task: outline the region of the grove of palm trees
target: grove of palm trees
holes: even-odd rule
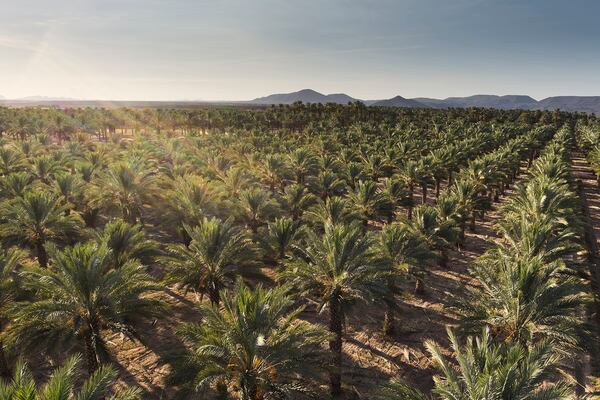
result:
[[[297,104],[265,107],[129,108],[0,108],[0,400],[69,399],[207,399],[550,400],[600,398],[600,277],[598,247],[600,236],[600,120],[592,114],[543,111],[482,109],[409,109],[355,104]]]

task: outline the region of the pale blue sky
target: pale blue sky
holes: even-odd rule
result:
[[[11,97],[35,95],[134,100],[219,99],[242,100],[277,92],[287,92],[309,87],[326,93],[343,92],[358,98],[387,98],[395,95],[440,97],[469,95],[479,93],[508,94],[528,94],[538,98],[556,95],[600,95],[600,0],[183,0],[0,0],[0,95]]]

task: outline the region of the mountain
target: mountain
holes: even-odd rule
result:
[[[600,96],[557,96],[555,97],[549,97],[538,102],[538,107],[535,109],[548,110],[560,109],[562,111],[575,111],[593,113],[600,115]]]
[[[27,96],[21,98],[13,99],[11,100],[20,101],[30,102],[47,101],[76,101],[79,99],[65,97],[61,97],[41,96]]]
[[[370,105],[376,106],[393,107],[416,108],[428,108],[430,107],[420,102],[413,99],[407,99],[403,97],[398,95],[390,99],[377,101]]]
[[[478,107],[504,109],[530,109],[534,108],[538,105],[537,101],[529,96],[521,95],[507,95],[503,96],[491,95],[473,95],[475,96],[463,97],[450,97],[442,100],[426,98],[416,98],[415,100],[430,107],[437,108],[444,108],[455,107],[459,108],[468,107]]]
[[[290,93],[276,94],[258,98],[250,101],[250,103],[259,104],[289,104],[300,101],[304,103],[331,103],[346,104],[357,100],[345,94],[335,94],[325,95],[310,89],[304,89],[299,91]]]

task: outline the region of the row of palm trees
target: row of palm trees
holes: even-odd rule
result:
[[[464,234],[514,180],[521,160],[532,161],[554,129],[538,126],[525,135],[525,129],[507,124],[490,131],[458,132],[409,141],[402,133],[392,132],[380,138],[359,124],[348,134],[337,133],[334,141],[321,135],[285,138],[261,150],[269,136],[251,132],[172,139],[159,135],[119,143],[67,142],[59,146],[32,141],[6,143],[1,149],[3,199],[0,209],[0,237],[6,250],[2,259],[3,313],[8,324],[1,337],[9,349],[28,352],[59,347],[82,352],[89,372],[93,376],[107,358],[106,332],[113,331],[136,340],[138,320],[160,318],[165,308],[156,294],[168,283],[198,294],[203,323],[182,326],[180,333],[189,347],[181,354],[174,354],[169,382],[193,390],[215,389],[225,397],[226,388],[245,400],[307,391],[320,366],[329,365],[331,394],[341,393],[342,329],[353,305],[359,302],[380,304],[387,309],[384,328],[389,335],[393,332],[398,281],[416,275],[417,293],[424,289],[426,271],[433,261],[445,265],[450,250],[464,240]],[[259,268],[265,264],[274,269],[280,285],[272,289],[250,288],[243,283],[260,279]],[[303,319],[311,310],[327,311],[329,330]],[[448,178],[447,188],[436,196],[436,205],[427,204],[427,189]],[[303,145],[288,153],[279,147],[316,139],[317,145]],[[148,267],[158,265],[164,281],[157,283],[148,273]],[[422,205],[414,209],[413,190],[421,187]],[[329,355],[319,344],[329,341]],[[3,370],[6,375],[11,366],[5,361]],[[407,217],[397,215],[403,207]],[[38,260],[34,264],[26,249]]]
[[[484,255],[471,271],[480,284],[467,288],[467,295],[455,301],[454,308],[464,317],[459,328],[460,334],[480,335],[476,337],[470,336],[463,346],[453,331],[449,330],[453,358],[459,365],[458,371],[454,368],[438,345],[428,341],[427,347],[440,374],[434,378],[435,386],[433,392],[436,399],[574,399],[572,390],[563,377],[567,366],[563,361],[574,358],[580,351],[589,350],[591,331],[585,320],[584,309],[590,298],[588,284],[581,278],[584,267],[574,256],[579,249],[581,225],[578,199],[574,191],[569,168],[569,154],[573,141],[573,130],[565,126],[532,165],[527,181],[517,187],[516,192],[503,207],[503,216],[498,227],[504,241]],[[399,381],[394,381],[379,393],[376,399],[427,399],[426,395]]]

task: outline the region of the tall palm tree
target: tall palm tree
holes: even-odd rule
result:
[[[563,381],[559,372],[559,365],[561,358],[553,349],[551,344],[544,341],[527,348],[515,343],[507,343],[495,344],[489,330],[483,330],[482,336],[475,338],[469,337],[464,345],[460,344],[453,332],[449,330],[453,361],[458,365],[457,369],[443,354],[443,350],[436,344],[430,341],[426,342],[426,347],[440,375],[434,376],[434,396],[430,397],[399,381],[392,381],[374,396],[374,400],[426,400],[430,399],[443,400],[537,400],[541,399],[554,400],[569,400],[574,398],[574,394],[567,383]]]
[[[328,345],[333,357],[333,364],[330,374],[331,395],[335,397],[341,394],[341,376],[342,334],[345,317],[357,301],[371,302],[387,296],[387,275],[382,258],[377,256],[374,237],[363,234],[361,228],[357,226],[334,225],[327,223],[324,228],[324,234],[319,236],[312,232],[308,236],[306,246],[296,246],[297,256],[291,259],[282,273],[282,278],[318,304],[318,311],[329,310],[329,329],[333,336]]]
[[[11,380],[0,382],[0,398],[4,400],[94,400],[106,398],[110,400],[136,400],[141,398],[139,388],[128,388],[108,397],[111,392],[111,386],[116,382],[117,372],[109,366],[102,366],[89,377],[81,383],[80,368],[81,360],[79,356],[73,356],[67,360],[63,366],[54,370],[44,385],[40,387],[35,381],[29,369],[27,364],[21,362],[17,366],[15,373]]]
[[[206,294],[214,305],[221,302],[220,291],[239,276],[248,276],[256,273],[259,257],[257,249],[246,233],[235,228],[230,221],[223,222],[215,218],[209,219],[205,218],[200,225],[193,228],[186,227],[187,232],[191,239],[189,246],[178,244],[170,245],[167,250],[168,254],[165,258],[167,269],[165,281],[169,283],[175,283],[183,287],[187,290],[191,289],[202,295]]]
[[[48,266],[48,258],[46,247],[47,242],[70,239],[77,234],[81,226],[79,218],[74,215],[65,215],[66,207],[61,205],[57,197],[44,191],[27,192],[23,197],[16,198],[11,201],[7,200],[0,204],[0,236],[5,244],[12,245],[24,245],[32,248],[40,266],[44,268]]]
[[[441,268],[445,268],[448,260],[448,250],[455,241],[457,236],[456,227],[453,220],[442,219],[438,209],[429,205],[422,205],[417,208],[415,212],[412,220],[404,220],[400,222],[410,231],[415,235],[421,237],[425,242],[431,251],[435,252]],[[414,271],[420,274],[416,275],[415,294],[421,294],[425,292],[424,283],[418,269]]]
[[[3,311],[9,307],[9,302],[13,297],[17,284],[17,271],[16,269],[23,255],[19,250],[13,249],[5,250],[0,248],[0,333],[3,331],[4,319]],[[2,340],[0,340],[0,377],[8,378],[11,374],[4,348]]]
[[[199,307],[204,318],[201,323],[183,325],[178,330],[180,335],[192,348],[174,359],[174,370],[169,379],[171,383],[184,385],[196,391],[202,391],[214,384],[224,392],[227,387],[236,389],[238,398],[245,400],[256,400],[266,398],[285,398],[290,394],[311,392],[306,378],[313,377],[325,360],[320,344],[327,333],[323,328],[298,319],[298,315],[304,308],[295,306],[295,302],[288,294],[288,289],[281,286],[268,290],[259,285],[252,291],[239,280],[231,292],[222,291],[223,306],[203,304]]]
[[[427,244],[425,238],[411,230],[406,225],[396,224],[387,224],[381,229],[379,248],[385,259],[387,266],[391,271],[388,281],[391,302],[388,301],[387,308],[384,320],[384,333],[388,335],[393,335],[395,328],[395,307],[393,294],[397,292],[397,282],[401,277],[404,274],[421,269],[433,261],[436,257]]]
[[[104,338],[104,330],[120,333],[133,340],[138,337],[135,327],[135,320],[158,316],[162,309],[162,305],[158,300],[148,297],[148,294],[159,289],[143,271],[142,267],[134,263],[125,264],[118,269],[110,269],[110,251],[91,242],[76,245],[61,252],[53,251],[51,268],[44,269],[40,268],[29,270],[22,273],[22,286],[32,293],[32,297],[16,303],[10,310],[11,322],[6,332],[7,344],[23,349],[35,349],[45,345],[52,350],[63,344],[69,347],[83,348],[89,373],[95,372],[98,368],[100,359],[108,353],[107,344]]]

